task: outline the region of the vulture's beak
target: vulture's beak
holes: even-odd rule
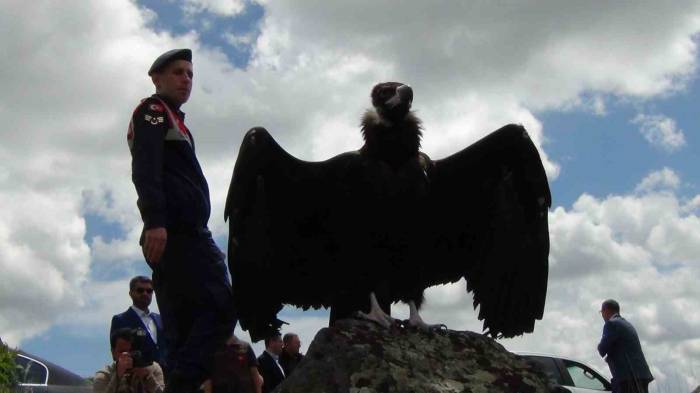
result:
[[[386,107],[391,110],[403,104],[407,106],[407,109],[410,109],[412,103],[413,95],[412,88],[408,85],[402,85],[397,88],[395,95],[389,99],[386,103]]]

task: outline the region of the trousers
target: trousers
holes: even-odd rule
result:
[[[163,255],[157,264],[150,264],[153,271],[153,283],[158,306],[162,320],[167,351],[166,360],[169,371],[165,388],[170,392],[188,392],[196,390],[203,381],[211,376],[214,354],[233,333],[237,321],[233,306],[232,291],[223,254],[213,240],[208,230],[199,230],[179,233],[168,231],[168,237]]]

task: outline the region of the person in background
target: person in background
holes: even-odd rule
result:
[[[289,377],[297,366],[302,360],[304,356],[300,352],[301,341],[298,335],[294,333],[286,333],[283,338],[283,348],[279,358],[279,362],[282,367],[286,377]]]
[[[653,379],[643,353],[638,335],[634,327],[626,320],[620,316],[620,307],[618,302],[612,299],[603,301],[600,312],[605,322],[602,337],[598,347],[598,351],[608,364],[612,377],[613,393],[647,393],[649,384]]]
[[[143,276],[136,276],[130,280],[129,287],[129,295],[132,300],[132,304],[125,312],[113,316],[110,328],[110,337],[116,330],[121,328],[142,329],[147,332],[144,348],[142,348],[143,355],[147,360],[156,361],[167,376],[167,366],[165,363],[165,351],[163,327],[160,315],[149,311],[149,307],[152,301],[153,295],[153,284],[150,278]]]
[[[134,339],[133,329],[123,328],[114,331],[110,338],[110,343],[113,363],[94,374],[93,393],[162,393],[164,389],[164,381],[161,367],[155,362],[139,367],[137,363],[142,359],[135,359],[132,346]]]
[[[215,353],[212,377],[203,384],[202,389],[204,393],[262,393],[263,379],[258,370],[258,363],[252,348],[248,343],[238,339],[235,335],[232,335],[223,347]]]
[[[270,393],[276,387],[285,379],[285,374],[283,369],[279,362],[279,357],[282,351],[283,343],[281,336],[277,334],[264,339],[266,349],[258,358],[258,363],[263,382],[262,393]]]

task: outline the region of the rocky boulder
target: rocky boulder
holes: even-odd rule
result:
[[[304,360],[289,377],[273,392],[278,393],[364,393],[387,392],[416,393],[488,393],[511,392],[528,393],[552,391],[545,376],[532,365],[509,352],[492,339],[478,333],[447,330],[433,333],[422,332],[415,329],[398,327],[387,330],[371,322],[356,320],[341,320],[333,327],[320,330],[311,344]]]

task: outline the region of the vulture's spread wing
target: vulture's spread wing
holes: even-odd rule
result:
[[[343,181],[347,169],[358,157],[357,153],[347,153],[322,162],[308,162],[296,159],[281,148],[265,129],[255,127],[244,137],[235,166],[226,203],[225,216],[229,221],[229,268],[231,273],[235,303],[241,327],[250,332],[252,341],[257,341],[279,328],[283,322],[276,318],[284,303],[306,308],[330,307],[337,285],[338,256],[346,252],[343,234],[353,221],[351,216],[352,194]]]
[[[466,278],[468,290],[473,291],[475,308],[479,305],[479,319],[484,320],[484,327],[491,335],[508,337],[533,331],[535,319],[542,319],[547,287],[549,243],[548,226],[548,208],[551,204],[551,197],[545,172],[537,150],[523,127],[509,124],[463,150],[445,159],[434,161],[429,171],[431,193],[427,204],[428,247],[431,268],[425,270],[425,287]]]

